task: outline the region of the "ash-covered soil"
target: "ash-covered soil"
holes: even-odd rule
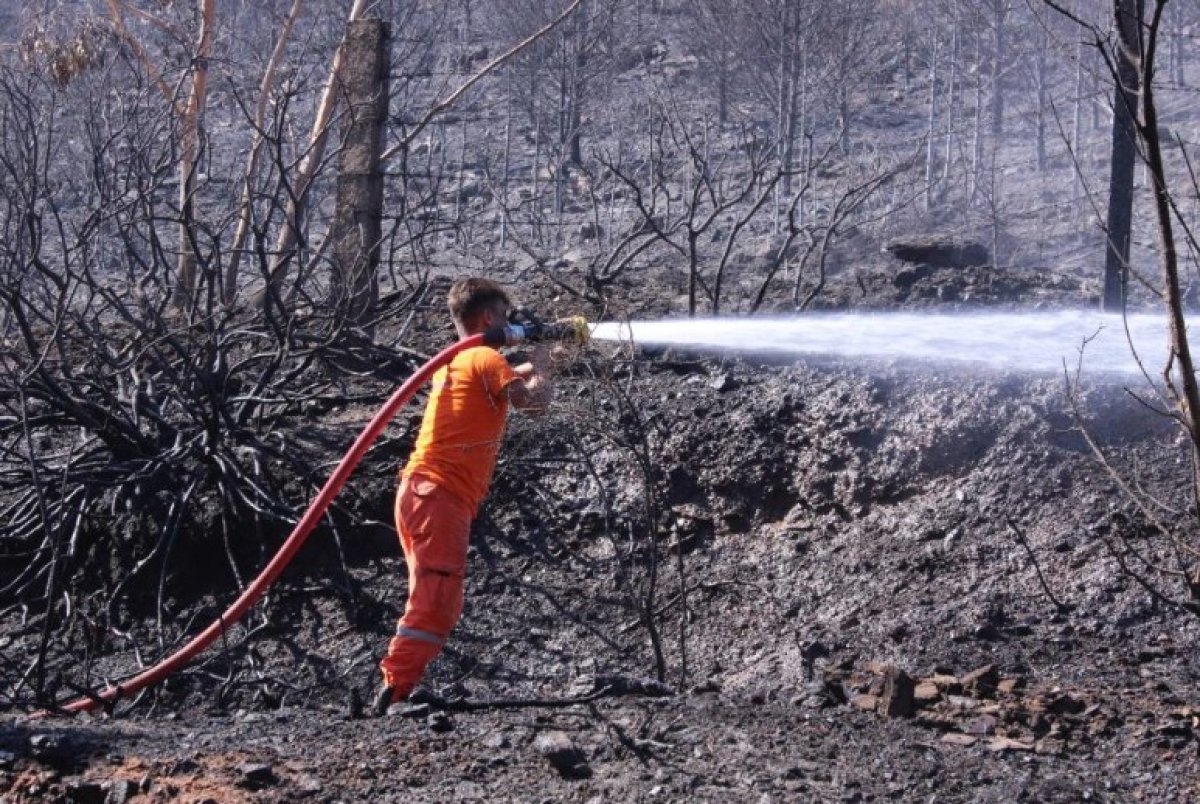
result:
[[[403,705],[381,720],[357,716],[375,681],[373,667],[402,604],[403,566],[384,524],[341,535],[350,575],[341,574],[327,534],[315,536],[303,562],[223,651],[110,717],[6,717],[0,737],[0,784],[5,801],[606,801],[610,800],[1019,801],[1191,801],[1200,796],[1200,707],[1194,653],[1200,619],[1149,592],[1186,600],[1184,586],[1151,570],[1169,549],[1088,447],[1070,407],[1064,378],[908,365],[807,365],[727,355],[635,352],[599,343],[563,360],[557,409],[542,420],[514,419],[492,498],[476,526],[465,619],[427,680],[449,705]],[[1154,514],[1175,522],[1188,516],[1187,452],[1174,427],[1116,383],[1084,377],[1082,421],[1124,482],[1161,502]],[[379,519],[387,517],[395,449],[371,456],[350,494]],[[133,656],[116,652],[111,667],[133,669]]]

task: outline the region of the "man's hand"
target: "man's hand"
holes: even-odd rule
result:
[[[518,379],[508,386],[509,400],[514,407],[527,413],[536,414],[543,413],[552,399],[551,362],[550,350],[545,343],[534,344],[529,354],[529,362],[516,366],[513,370]]]

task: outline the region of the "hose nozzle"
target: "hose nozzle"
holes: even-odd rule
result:
[[[523,342],[558,342],[580,344],[586,343],[590,337],[587,321],[581,316],[575,316],[552,322],[543,322],[526,310],[516,310],[510,317],[510,323],[505,326],[492,328],[484,332],[484,343],[493,346],[510,346]]]

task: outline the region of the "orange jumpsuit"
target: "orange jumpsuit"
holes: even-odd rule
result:
[[[487,494],[505,425],[508,386],[517,378],[507,361],[493,348],[482,346],[462,351],[435,375],[414,451],[403,472],[395,507],[396,524],[408,569],[408,596],[405,611],[380,665],[386,685],[392,688],[392,700],[402,700],[412,691],[430,662],[436,657],[461,615],[470,525],[481,502]]]

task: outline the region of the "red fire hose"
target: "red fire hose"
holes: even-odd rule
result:
[[[260,574],[222,615],[180,649],[150,669],[94,695],[79,698],[62,706],[60,710],[71,713],[89,711],[130,695],[165,678],[183,667],[207,647],[230,626],[237,622],[259,599],[295,556],[366,452],[397,413],[432,375],[462,350],[483,344],[499,345],[526,337],[520,328],[509,327],[467,337],[439,352],[406,381],[374,416],[339,463],[310,506],[276,554]]]

